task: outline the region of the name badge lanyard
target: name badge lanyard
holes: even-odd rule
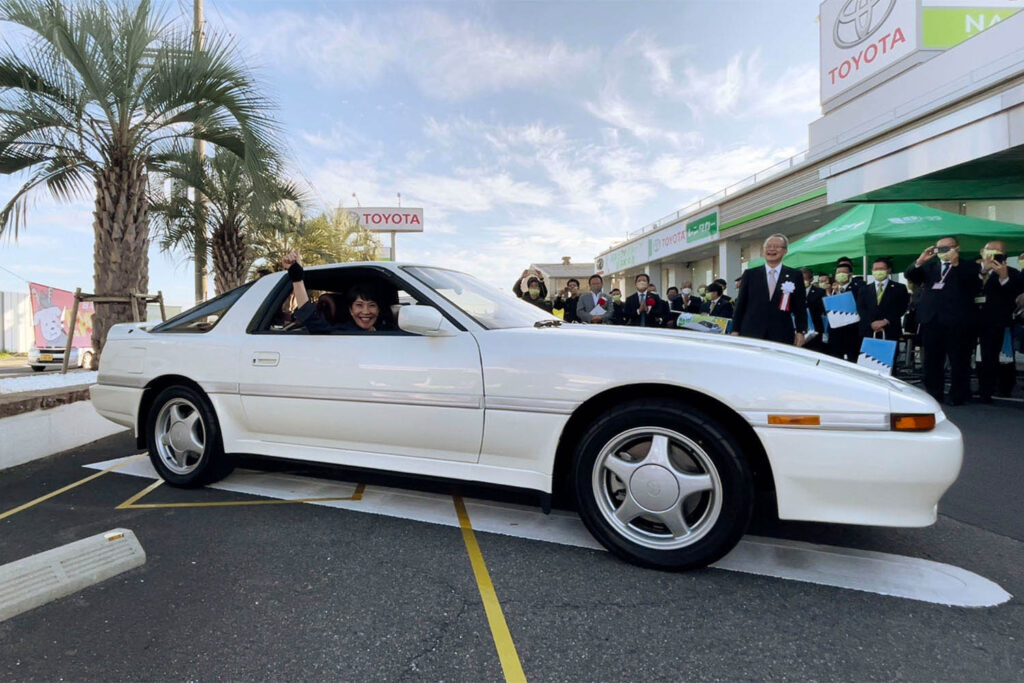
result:
[[[954,266],[951,263],[944,274],[941,277],[939,282],[933,285],[933,289],[942,289],[944,286],[945,280],[948,276]]]

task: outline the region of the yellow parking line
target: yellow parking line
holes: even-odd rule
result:
[[[162,484],[163,480],[158,479],[147,487],[119,505],[114,509],[144,509],[177,508],[226,507],[237,506],[276,505],[306,503],[349,501],[361,501],[366,484],[358,484],[353,495],[344,497],[329,497],[280,500],[227,501],[181,503],[160,503],[140,504],[136,503]]]
[[[463,538],[482,600],[489,625],[506,681],[513,682],[525,682],[526,678],[499,601],[474,533],[461,496],[453,496]]]
[[[127,464],[132,461],[145,456],[145,454],[138,454],[120,462],[106,469],[88,476],[78,481],[17,507],[0,514],[0,520],[4,519],[33,506],[38,504],[95,479],[107,473],[115,470]]]

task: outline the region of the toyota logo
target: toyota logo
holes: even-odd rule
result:
[[[865,41],[883,25],[896,5],[897,0],[847,0],[840,11],[834,24],[833,37],[834,44],[840,48],[851,48]]]

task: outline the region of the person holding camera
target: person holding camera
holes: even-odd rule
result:
[[[922,289],[916,313],[921,332],[921,342],[924,359],[925,390],[941,403],[944,397],[945,362],[948,357],[951,371],[950,405],[962,405],[970,395],[970,357],[975,344],[978,314],[975,299],[981,291],[980,268],[977,263],[960,260],[958,240],[950,235],[938,240],[934,246],[929,246],[905,272],[906,278]]]
[[[1015,382],[1015,366],[1011,364],[1004,375],[1000,373],[999,355],[1007,329],[1011,326],[1017,296],[1024,292],[1024,281],[1019,271],[1007,265],[1005,243],[1001,241],[990,241],[981,249],[981,292],[975,300],[978,306],[979,318],[979,339],[981,354],[981,362],[978,371],[980,401],[990,403],[997,386],[1001,395],[1009,395]]]
[[[563,320],[567,323],[573,323],[580,322],[578,315],[578,307],[580,299],[579,291],[580,289],[580,282],[575,278],[570,278],[567,282],[567,284],[555,299],[553,303],[553,308],[563,310]]]

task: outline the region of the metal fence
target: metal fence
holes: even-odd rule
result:
[[[28,352],[34,343],[33,319],[31,301],[28,293],[10,292],[0,292],[0,338],[0,351],[19,353]]]

